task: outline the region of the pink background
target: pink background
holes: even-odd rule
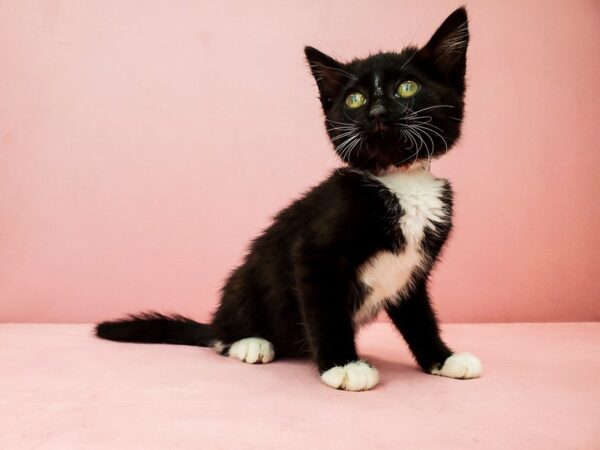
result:
[[[238,263],[249,240],[268,224],[269,217],[323,177],[337,164],[325,137],[315,87],[303,60],[302,45],[309,44],[344,59],[381,49],[396,50],[409,41],[422,43],[458,4],[454,1],[305,1],[301,2],[193,1],[15,1],[0,2],[0,321],[93,321],[143,309],[180,312],[205,320],[218,301],[218,290],[229,270]],[[469,52],[469,83],[464,138],[451,154],[434,164],[434,172],[454,181],[457,209],[455,232],[431,285],[443,321],[560,321],[600,319],[598,171],[600,167],[600,3],[596,1],[497,1],[469,3],[472,43]]]

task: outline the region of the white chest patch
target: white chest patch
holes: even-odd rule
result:
[[[383,252],[378,253],[359,268],[359,276],[362,283],[369,288],[369,293],[360,308],[354,315],[354,320],[357,325],[372,321],[387,301],[400,301],[415,272],[424,265],[426,256],[421,252],[421,244],[426,228],[434,230],[437,224],[450,220],[444,208],[443,195],[446,185],[446,180],[436,178],[421,167],[404,172],[398,172],[378,177],[376,179],[397,196],[404,213],[400,218],[398,225],[405,238],[406,245],[401,253]]]

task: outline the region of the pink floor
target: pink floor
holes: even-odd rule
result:
[[[361,352],[379,367],[382,382],[374,391],[358,393],[334,391],[318,383],[314,367],[306,362],[277,362],[264,366],[247,365],[217,355],[207,349],[161,345],[120,344],[93,339],[89,325],[0,325],[0,449],[290,449],[449,449],[460,448],[503,449],[600,449],[600,323],[560,324],[446,325],[444,329],[446,338],[456,349],[472,351],[484,360],[485,376],[479,380],[459,381],[426,375],[417,371],[402,341],[387,324],[374,324],[361,333]]]

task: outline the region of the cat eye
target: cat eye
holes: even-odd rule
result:
[[[420,90],[420,86],[417,82],[410,80],[406,80],[399,84],[397,91],[397,95],[402,98],[408,98],[413,96]]]
[[[354,92],[347,96],[345,103],[347,107],[352,109],[356,109],[362,106],[366,103],[366,99],[364,95],[359,92]]]

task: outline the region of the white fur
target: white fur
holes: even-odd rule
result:
[[[375,178],[396,195],[404,212],[399,221],[399,225],[407,244],[401,253],[380,252],[367,261],[358,271],[362,283],[370,289],[369,294],[354,317],[355,323],[362,324],[371,321],[386,302],[400,299],[405,289],[409,284],[415,271],[423,267],[427,261],[425,255],[421,253],[421,242],[427,228],[435,230],[435,225],[448,220],[442,199],[443,192],[446,184],[445,180],[436,178],[420,166],[406,171],[398,171]]]
[[[458,379],[468,379],[480,377],[483,371],[482,365],[479,359],[470,353],[455,353],[446,359],[443,365],[440,369],[432,369],[431,374]]]
[[[274,358],[275,354],[273,345],[268,341],[264,339],[255,337],[250,337],[235,342],[229,347],[228,356],[239,359],[241,361],[252,364],[259,363],[270,363]]]
[[[336,366],[328,370],[321,375],[321,379],[323,383],[332,388],[353,391],[360,391],[369,390],[376,386],[379,380],[379,375],[377,369],[371,366],[367,363],[363,361],[355,361],[342,366]]]

